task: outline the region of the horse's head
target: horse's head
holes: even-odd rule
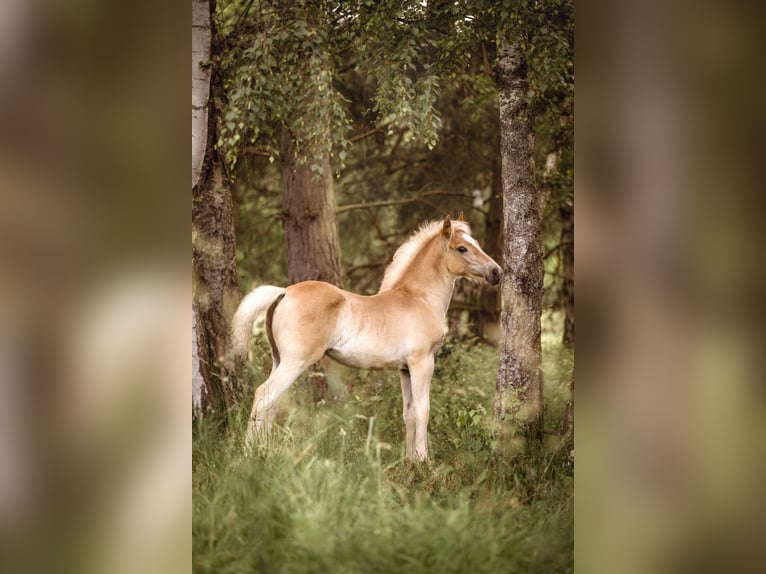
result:
[[[446,256],[447,268],[454,275],[476,279],[484,279],[493,286],[498,284],[503,272],[501,267],[483,251],[479,244],[470,234],[470,229],[463,222],[462,211],[457,221],[453,224],[449,216],[445,217],[442,229],[442,236],[446,244],[447,252]]]

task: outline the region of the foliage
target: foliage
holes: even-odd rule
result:
[[[449,342],[439,356],[432,390],[431,433],[433,463],[425,468],[403,463],[403,428],[398,377],[392,373],[344,370],[340,377],[350,390],[347,402],[316,405],[309,400],[305,380],[298,383],[281,404],[278,428],[269,447],[250,457],[242,456],[242,431],[250,400],[244,400],[224,428],[211,418],[199,422],[193,437],[193,559],[195,572],[481,572],[563,572],[572,571],[573,503],[571,462],[550,433],[551,440],[509,457],[494,452],[491,415],[497,351],[484,345],[463,346]],[[552,341],[560,340],[552,334],[545,345],[546,393],[551,398],[546,425],[552,434],[558,427],[566,401],[571,353]],[[253,345],[253,381],[261,382],[270,365],[265,344]]]
[[[217,14],[220,29],[225,38],[225,47],[221,55],[221,68],[226,96],[222,106],[222,120],[218,144],[233,169],[244,151],[255,146],[272,159],[279,157],[279,146],[282,130],[290,132],[296,144],[297,158],[318,171],[321,157],[336,150],[339,162],[343,166],[349,143],[347,136],[350,126],[349,101],[337,87],[344,69],[351,69],[375,79],[376,85],[370,104],[375,124],[391,135],[400,129],[404,134],[404,143],[425,143],[432,149],[436,144],[440,122],[434,104],[438,94],[439,80],[422,57],[424,29],[415,25],[420,3],[339,2],[335,3],[300,0],[293,2],[228,0],[219,3]]]
[[[377,124],[384,126],[387,135],[391,136],[401,129],[402,143],[425,142],[430,150],[435,147],[441,122],[436,109],[435,104],[439,89],[439,78],[434,67],[430,53],[435,44],[429,36],[429,30],[423,17],[425,8],[422,3],[410,0],[402,2],[388,2],[366,1],[357,7],[355,3],[347,3],[348,29],[353,42],[355,65],[359,72],[375,78],[377,89],[372,98],[373,105],[372,110],[378,116]]]
[[[547,255],[545,262],[545,288],[544,305],[551,307],[557,306],[563,278],[560,238],[562,213],[570,212],[574,204],[574,8],[572,0],[528,1],[517,3],[514,15],[515,22],[507,31],[522,43],[528,66],[529,91],[527,96],[534,119],[535,147],[535,172],[537,184],[547,195],[542,225],[543,252]]]
[[[529,97],[535,119],[535,132],[537,152],[537,175],[541,183],[550,189],[549,207],[554,213],[563,205],[573,205],[574,175],[574,14],[572,0],[559,0],[552,2],[530,4],[531,8],[525,15],[524,29],[528,31],[525,44],[529,70]],[[553,170],[546,166],[547,155],[552,152],[557,153],[557,161]]]
[[[342,95],[333,87],[331,24],[322,2],[221,2],[219,15],[223,32],[227,39],[227,49],[223,51],[221,63],[226,100],[223,105],[221,132],[218,146],[223,149],[230,165],[234,165],[245,146],[264,144],[272,158],[277,157],[282,128],[293,134],[297,154],[301,161],[317,165],[322,155],[330,151],[334,143],[342,141],[347,126]]]
[[[221,144],[240,181],[236,192],[238,251],[242,288],[253,282],[284,282],[280,229],[279,172],[269,162],[279,158],[279,137],[283,128],[302,135],[298,143],[308,155],[302,160],[318,166],[317,156],[331,151],[337,175],[336,198],[340,206],[386,201],[390,206],[338,212],[345,286],[358,292],[373,293],[395,248],[424,220],[464,210],[481,240],[489,204],[470,209],[475,191],[486,201],[496,177],[499,134],[493,66],[498,38],[509,32],[523,42],[529,63],[529,101],[535,116],[537,184],[549,194],[543,223],[544,251],[549,253],[546,282],[549,301],[559,284],[559,206],[573,204],[573,27],[572,0],[467,3],[403,1],[276,2],[257,0],[220,0],[217,9],[219,28],[227,41],[221,57],[227,98],[221,103],[224,120]],[[556,169],[545,171],[548,154],[557,153]]]
[[[241,170],[241,175],[232,186],[232,192],[235,209],[235,229],[237,240],[236,258],[238,282],[242,291],[246,292],[253,288],[253,282],[285,285],[287,273],[287,262],[284,230],[280,219],[282,199],[282,193],[276,167],[264,158],[249,157],[247,163],[258,168]]]
[[[485,29],[483,38],[487,39],[490,33],[495,32],[497,42],[518,43],[523,51],[527,66],[528,92],[526,97],[534,119],[536,176],[540,187],[546,187],[551,191],[548,204],[554,214],[561,204],[571,205],[573,201],[574,141],[574,4],[572,0],[529,0],[513,1],[507,0],[503,2],[490,2],[483,7],[487,15],[496,17],[479,24]],[[554,169],[546,168],[547,158],[550,153],[558,155]]]

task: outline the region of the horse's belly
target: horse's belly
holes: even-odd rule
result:
[[[348,344],[335,346],[326,352],[332,358],[343,364],[351,367],[369,369],[384,369],[401,368],[405,362],[396,350],[389,350],[373,345],[368,345],[355,341]]]

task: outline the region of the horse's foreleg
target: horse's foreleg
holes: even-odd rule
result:
[[[413,407],[413,398],[410,372],[406,367],[400,371],[400,376],[403,404],[403,417],[406,429],[406,438],[405,445],[406,459],[413,460],[415,431],[415,417]]]
[[[306,362],[287,362],[283,361],[273,371],[267,380],[257,388],[248,424],[245,442],[247,452],[251,449],[256,438],[265,438],[268,432],[268,428],[276,412],[275,404],[279,397],[287,390],[306,368]]]
[[[414,439],[414,448],[413,459],[420,461],[428,460],[427,428],[430,411],[430,384],[434,366],[434,358],[431,354],[418,360],[409,363],[412,393],[412,408],[415,420]]]

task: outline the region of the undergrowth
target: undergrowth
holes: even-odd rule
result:
[[[545,439],[512,456],[500,455],[493,437],[492,405],[497,365],[497,349],[477,343],[448,343],[439,355],[432,386],[429,431],[431,464],[417,466],[404,462],[404,427],[401,417],[401,400],[397,373],[331,369],[332,388],[340,389],[344,399],[315,405],[308,376],[297,383],[280,402],[280,414],[269,446],[244,457],[242,438],[252,395],[247,393],[238,408],[224,415],[204,417],[193,430],[193,566],[196,573],[418,573],[572,572],[573,568],[573,465],[556,435],[568,397],[573,355],[549,337],[544,340],[545,408]],[[264,381],[270,366],[266,351],[259,346],[251,363],[251,381]]]

